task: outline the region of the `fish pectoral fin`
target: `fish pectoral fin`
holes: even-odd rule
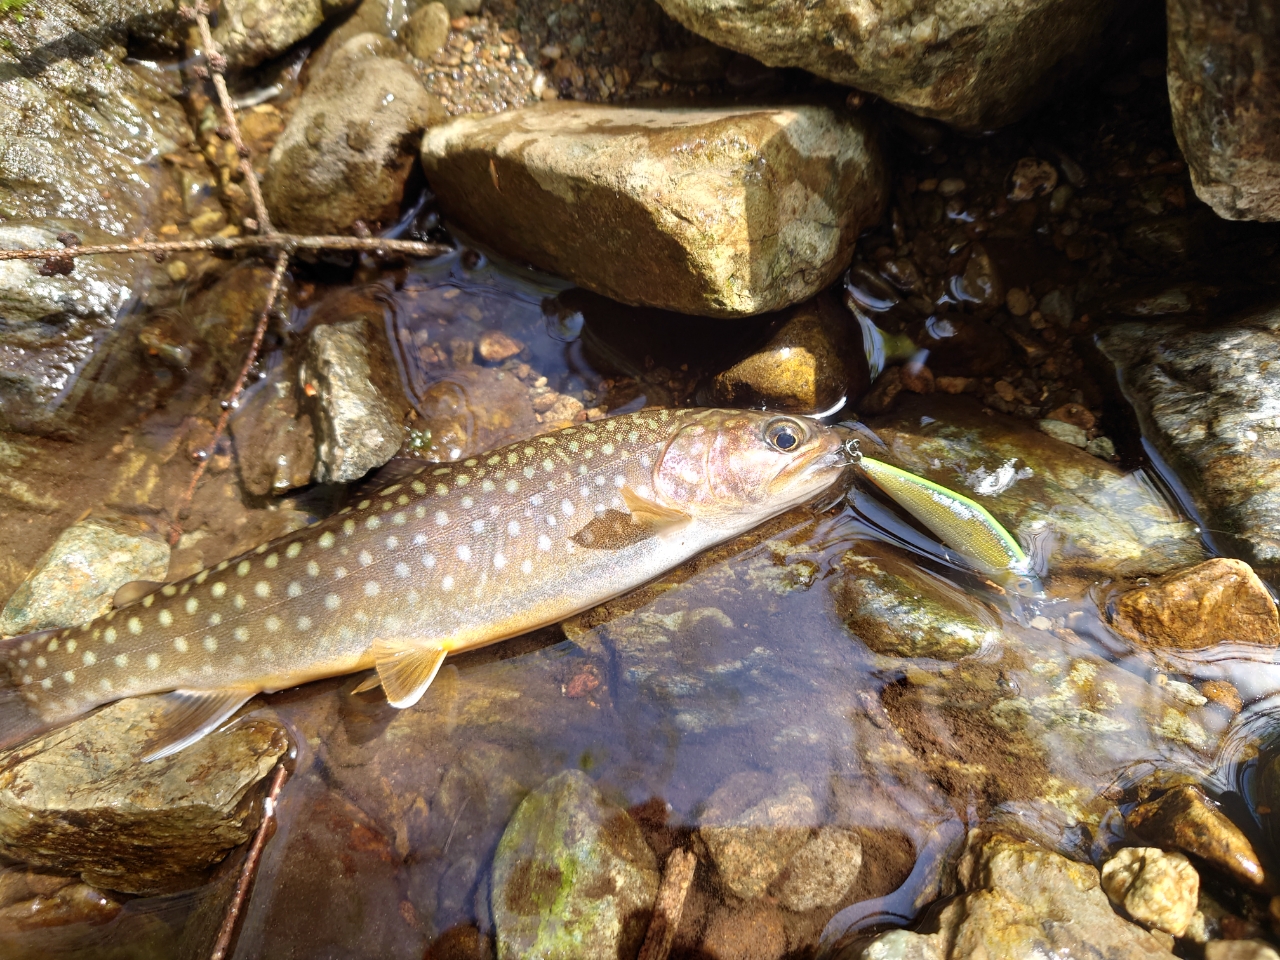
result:
[[[664,533],[680,529],[689,523],[692,519],[691,515],[675,509],[667,507],[647,498],[641,496],[629,487],[623,487],[620,493],[634,523],[644,525],[650,528],[656,533]]]
[[[177,690],[161,696],[163,712],[155,733],[144,745],[143,762],[150,762],[173,754],[196,742],[220,726],[258,691],[249,689],[232,688],[219,690]]]
[[[123,584],[115,593],[113,597],[113,607],[117,609],[138,601],[160,589],[165,583],[157,581],[135,580]]]
[[[402,709],[413,706],[418,701],[434,679],[448,652],[442,646],[414,644],[378,639],[373,643],[373,652],[377,673],[389,703],[394,707]]]

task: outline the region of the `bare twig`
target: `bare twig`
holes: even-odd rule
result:
[[[286,768],[280,764],[276,769],[264,802],[263,816],[242,866],[231,900],[218,932],[210,960],[225,960],[241,914],[253,884],[264,847],[273,829],[278,799],[288,775]]]
[[[241,136],[233,103],[229,95],[224,75],[226,60],[213,39],[208,18],[208,7],[202,0],[198,0],[194,8],[195,19],[199,29],[205,56],[230,138],[237,151],[239,163],[254,209],[258,230],[265,235],[274,232],[252,164],[252,157]]]
[[[222,412],[218,420],[205,457],[198,463],[188,486],[175,505],[168,539],[171,546],[176,544],[182,535],[181,522],[182,513],[190,503],[215,449],[225,430],[231,414],[236,408],[250,371],[257,358],[288,264],[288,256],[279,253],[268,289],[266,301],[259,316],[257,326],[244,363],[230,393],[222,403]]]
[[[328,250],[435,257],[448,252],[453,248],[442,244],[418,241],[346,236],[304,235],[275,233],[268,235],[226,238],[220,237],[172,241],[137,242],[38,249],[0,249],[0,261],[38,259],[68,261],[87,255],[122,254],[158,254],[190,252],[230,253],[245,250],[274,250],[289,255],[301,250]]]
[[[687,895],[693,879],[697,863],[696,857],[690,852],[677,848],[670,854],[656,900],[653,914],[644,943],[636,960],[667,960],[679,925]]]

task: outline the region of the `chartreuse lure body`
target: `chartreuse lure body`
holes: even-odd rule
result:
[[[856,462],[868,478],[944,543],[960,554],[976,569],[1023,596],[1042,596],[1042,587],[1028,557],[1020,545],[990,512],[980,504],[937,483],[886,463],[861,455]]]

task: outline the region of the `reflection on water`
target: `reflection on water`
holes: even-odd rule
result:
[[[809,826],[855,830],[863,846],[863,869],[835,902],[800,912],[770,906],[789,944],[840,947],[868,928],[906,923],[944,890],[944,866],[968,826],[996,822],[1076,856],[1095,856],[1111,842],[1117,800],[1147,773],[1177,771],[1268,808],[1273,788],[1255,748],[1271,716],[1264,701],[1231,727],[1229,714],[1168,679],[1229,679],[1246,699],[1277,690],[1276,669],[1222,646],[1209,657],[1158,658],[1123,646],[1101,617],[1088,548],[1054,540],[1043,553],[1075,557],[1072,577],[1050,577],[1051,597],[1024,611],[874,493],[860,488],[827,509],[798,509],[629,595],[558,627],[455,658],[415,709],[395,711],[377,694],[353,695],[359,677],[324,681],[262,699],[294,734],[298,755],[237,941],[234,957],[420,958],[436,939],[492,932],[490,866],[500,837],[521,798],[560,770],[584,770],[610,800],[629,809],[660,859],[675,846],[693,847],[702,860],[675,953],[691,956],[699,934],[743,905],[719,881],[697,830],[742,784],[791,784],[808,798]],[[547,393],[574,401],[574,416],[690,402],[704,379],[769,334],[773,319],[737,325],[731,343],[722,323],[625,308],[543,278],[460,255],[386,274],[358,288],[302,285],[262,369],[268,379],[310,325],[366,316],[386,337],[388,371],[412,409],[410,454],[446,460],[549,428]],[[49,535],[84,508],[101,508],[150,483],[134,515],[158,523],[189,470],[182,443],[243,338],[207,318],[241,315],[252,283],[227,282],[190,298],[182,317],[213,332],[202,341],[151,316],[140,356],[130,324],[88,396],[131,387],[144,395],[134,408],[94,406],[81,431],[133,436],[132,446],[92,466],[93,440],[58,465],[62,478],[107,476],[107,484],[58,485],[59,507],[31,528]],[[19,941],[30,956],[159,957],[208,948],[240,862],[237,854],[205,888],[175,897],[133,900],[108,924],[23,932]],[[262,539],[282,507],[240,494],[233,469],[213,474],[188,526],[204,564]],[[858,632],[881,595],[852,592],[841,584],[871,568],[884,572],[896,613],[928,632],[970,617],[990,638],[956,656],[902,656]],[[1097,486],[1088,508],[1126,516],[1159,497],[1142,477]],[[335,501],[312,493],[286,503],[297,513],[328,511]],[[1039,472],[1015,496],[1065,497]],[[1176,509],[1166,504],[1153,517],[1182,551]],[[891,292],[867,290],[857,300],[867,310],[890,308]],[[1019,454],[993,450],[989,467]],[[951,443],[940,423],[930,443]]]

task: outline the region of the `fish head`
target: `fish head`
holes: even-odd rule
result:
[[[805,501],[833,485],[850,461],[841,431],[805,417],[742,410],[710,409],[698,412],[679,426],[654,466],[654,489],[663,503],[703,521],[732,521],[746,517],[765,518]]]

